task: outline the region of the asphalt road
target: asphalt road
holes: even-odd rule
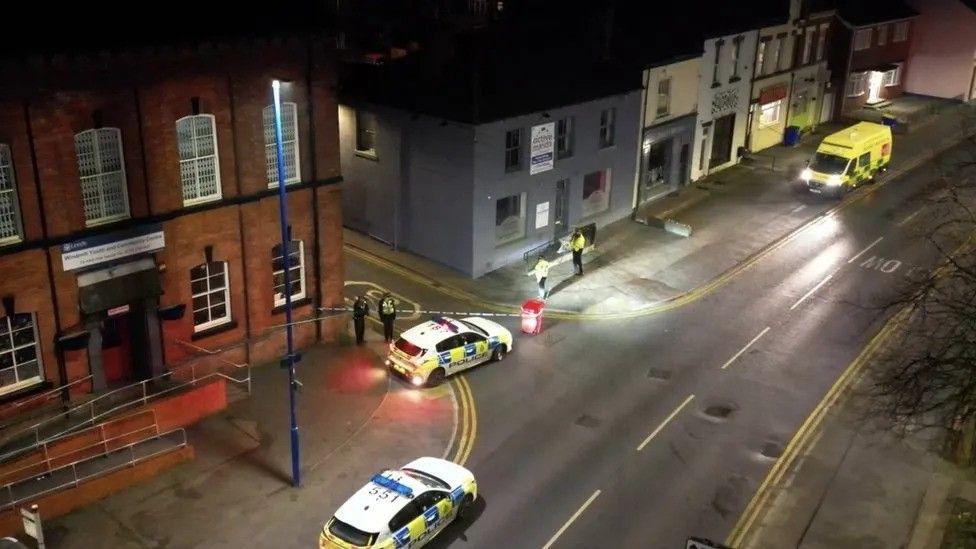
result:
[[[516,335],[515,350],[504,363],[485,365],[463,374],[472,388],[478,415],[477,439],[467,465],[477,476],[483,500],[471,520],[448,528],[432,547],[683,547],[689,535],[724,540],[780,452],[844,369],[857,356],[886,319],[874,305],[892,297],[910,269],[931,269],[937,257],[918,235],[934,220],[922,207],[937,172],[937,163],[928,163],[808,229],[718,290],[684,307],[654,315],[622,321],[548,321],[541,336]],[[347,280],[368,282],[391,289],[425,309],[469,312],[470,308],[435,290],[347,256]],[[516,334],[517,319],[501,320]],[[946,157],[959,156],[955,148]]]

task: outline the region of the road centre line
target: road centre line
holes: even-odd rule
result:
[[[837,271],[828,275],[820,282],[812,288],[791,306],[789,310],[793,310],[796,308],[831,279]]]
[[[570,518],[549,540],[543,547],[542,549],[549,549],[557,540],[588,507],[601,493],[601,490],[597,489],[586,501]]]
[[[879,243],[884,237],[882,236],[877,239],[850,259],[847,263],[851,264],[869,250]]]
[[[720,368],[724,370],[728,368],[732,363],[770,330],[770,326],[767,326],[756,336],[750,341],[731,358]]]
[[[660,425],[635,449],[639,452],[661,431],[666,427],[668,423],[674,419],[677,415],[690,401],[694,399],[695,395],[693,394],[685,399]]]
[[[925,207],[920,207],[920,208],[896,224],[899,226],[903,226],[908,223],[919,214],[920,214]]]

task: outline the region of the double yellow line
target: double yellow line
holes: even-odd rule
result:
[[[452,461],[460,465],[464,465],[470,456],[477,433],[477,412],[473,393],[468,382],[461,376],[453,378],[452,382],[458,401],[458,407],[460,435],[457,439],[455,452]]]

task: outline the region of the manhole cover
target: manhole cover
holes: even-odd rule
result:
[[[595,428],[599,426],[602,422],[602,421],[587,414],[584,414],[577,419],[575,423],[577,425],[588,428]]]
[[[711,405],[704,410],[704,413],[709,416],[720,419],[726,419],[732,414],[734,410],[731,406],[725,405]]]
[[[775,459],[781,455],[783,451],[782,445],[779,442],[769,441],[764,443],[760,451],[763,456],[768,458]]]
[[[663,369],[657,368],[650,368],[648,371],[647,376],[652,379],[663,380],[669,380],[672,374],[670,370]]]

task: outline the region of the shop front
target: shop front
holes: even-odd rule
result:
[[[695,125],[695,115],[688,115],[662,124],[645,128],[643,136],[640,163],[640,177],[637,203],[642,204],[668,194],[672,192],[688,182],[690,177],[690,161]]]

